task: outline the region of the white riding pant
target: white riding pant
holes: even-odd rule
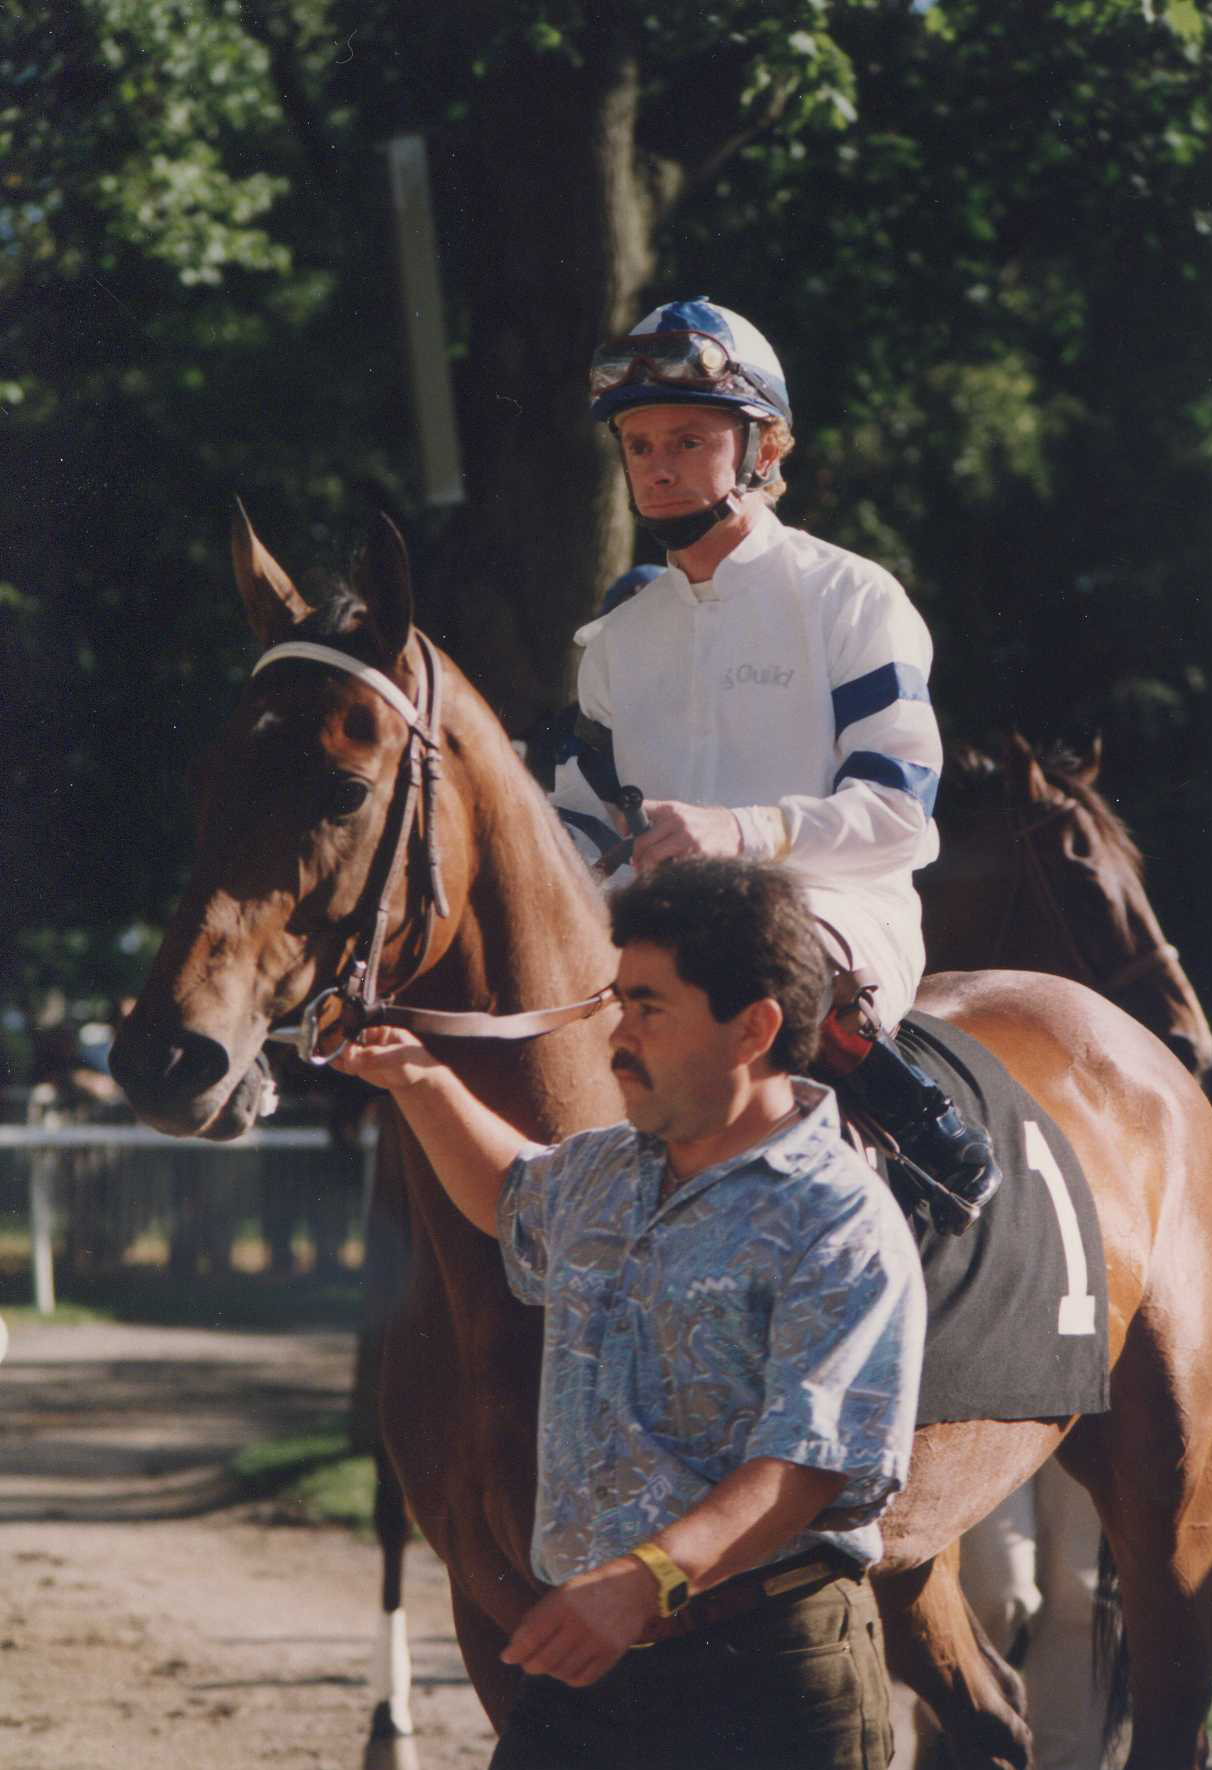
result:
[[[912,1005],[925,968],[925,955],[920,924],[920,907],[915,895],[911,903],[856,891],[853,887],[836,891],[813,885],[805,887],[810,909],[843,936],[852,953],[855,968],[873,973],[879,984],[875,1005],[882,1025],[890,1033]],[[826,935],[825,944],[832,957],[838,956]]]

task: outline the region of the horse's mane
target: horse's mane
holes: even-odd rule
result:
[[[962,825],[982,813],[1007,809],[1014,803],[1012,773],[1004,758],[999,758],[972,745],[962,744],[948,747],[939,810],[941,823]],[[1062,741],[1056,741],[1032,752],[1049,785],[1078,802],[1088,813],[1103,839],[1139,875],[1144,867],[1141,854],[1125,823],[1095,786],[1085,778],[1085,768],[1075,752]]]
[[[536,777],[520,758],[498,718],[464,673],[453,666],[467,695],[466,707],[474,712],[476,748],[491,744],[509,783],[514,807],[523,793],[534,805],[538,827],[551,838],[542,863],[559,868],[572,892],[596,921],[603,918],[602,900],[586,868],[551,807]],[[316,567],[300,579],[300,590],[311,611],[297,628],[297,637],[319,643],[340,640],[341,648],[374,667],[382,666],[363,597],[347,578]]]
[[[348,642],[347,649],[368,664],[376,662],[372,637],[366,629],[367,609],[364,599],[346,578],[316,567],[304,574],[300,581],[301,593],[311,612],[297,629],[299,637],[310,641],[321,642],[340,638]]]

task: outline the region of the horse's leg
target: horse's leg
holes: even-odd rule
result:
[[[382,1555],[381,1612],[373,1659],[372,1698],[374,1704],[370,1735],[363,1758],[363,1770],[415,1770],[415,1750],[411,1740],[414,1730],[410,1707],[411,1664],[403,1599],[403,1563],[409,1528],[404,1498],[390,1458],[381,1442],[375,1448],[376,1481],[374,1515],[375,1528]]]
[[[358,1338],[349,1435],[354,1449],[373,1454],[376,1472],[374,1522],[382,1560],[381,1605],[372,1664],[373,1713],[362,1770],[416,1770],[411,1709],[411,1663],[403,1598],[403,1563],[410,1527],[402,1486],[387,1445],[381,1414],[381,1373],[388,1326],[399,1317],[406,1285],[409,1226],[396,1114],[381,1114],[374,1180],[365,1226],[365,1252],[363,1266],[366,1324]]]
[[[1089,1496],[1054,1457],[1038,1471],[1033,1482],[1037,1582],[1042,1604],[1030,1627],[1026,1653],[1019,1667],[1025,1684],[1037,1756],[1041,1767],[1099,1765],[1109,1689],[1095,1671],[1093,1649],[1101,1524]]]
[[[469,1678],[494,1728],[500,1733],[516,1696],[521,1677],[516,1668],[503,1664],[499,1656],[509,1638],[491,1618],[463,1593],[452,1578],[451,1597],[456,1634]]]
[[[1029,1770],[1032,1760],[1030,1731],[1025,1719],[1025,1699],[1018,1676],[998,1658],[973,1616],[960,1588],[957,1571],[958,1551],[954,1544],[933,1560],[904,1573],[880,1574],[875,1583],[884,1628],[889,1671],[909,1685],[933,1710],[955,1762],[969,1770]]]
[[[1208,1418],[1175,1407],[1175,1398],[1147,1332],[1135,1332],[1135,1323],[1113,1381],[1119,1398],[1132,1392],[1132,1410],[1117,1398],[1115,1413],[1082,1420],[1062,1456],[1062,1463],[1093,1495],[1116,1561],[1128,1654],[1132,1709],[1132,1745],[1124,1770],[1198,1770],[1203,1724],[1212,1700],[1212,1465],[1207,1446]]]
[[[1168,1062],[1158,1064],[1160,1084],[1155,1096],[1142,1095],[1134,1106],[1155,1168],[1115,1210],[1100,1210],[1112,1302],[1128,1323],[1111,1375],[1111,1412],[1082,1419],[1061,1448],[1060,1462],[1092,1495],[1116,1561],[1128,1658],[1133,1721],[1128,1770],[1194,1770],[1200,1756],[1200,1736],[1212,1697],[1212,1375],[1206,1351],[1212,1315],[1212,1221],[1207,1200],[1207,1177],[1212,1168],[1212,1116],[1191,1081]],[[1136,1219],[1143,1208],[1151,1208],[1152,1245]],[[1116,1076],[1117,1089],[1126,1094],[1135,1077]]]
[[[958,1578],[958,1538],[1033,1474],[1064,1434],[1066,1421],[945,1422],[918,1429],[908,1484],[881,1521],[886,1555],[874,1578],[882,1612],[889,1667],[930,1706],[947,1742],[966,1770],[1022,1770],[1032,1759],[1021,1681],[994,1651],[963,1597]]]
[[[998,1507],[961,1538],[960,1577],[965,1596],[997,1652],[1021,1667],[1020,1647],[1044,1600],[1037,1581],[1038,1548],[1035,1492],[1038,1475],[1004,1499]]]

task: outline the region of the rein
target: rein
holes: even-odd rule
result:
[[[398,822],[369,935],[360,936],[346,975],[336,984],[320,992],[304,1007],[299,1024],[268,1031],[266,1041],[292,1045],[302,1060],[315,1067],[326,1066],[369,1026],[397,1026],[431,1036],[515,1040],[534,1038],[593,1015],[617,1000],[613,982],[582,1001],[553,1008],[500,1016],[485,1012],[428,1010],[400,1004],[393,998],[420,976],[432,945],[435,920],[451,913],[442,878],[437,822],[437,790],[441,775],[441,725],[442,679],[440,658],[430,639],[417,629],[423,667],[419,707],[387,675],[336,648],[304,641],[286,642],[268,649],[255,664],[251,675],[278,661],[308,661],[350,674],[375,691],[405,722],[409,733],[385,827]],[[422,928],[417,955],[405,980],[389,998],[378,996],[378,980],[392,904],[404,874],[409,847],[419,822],[426,875]]]

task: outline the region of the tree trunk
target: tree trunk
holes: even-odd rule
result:
[[[652,268],[651,238],[656,202],[636,161],[637,66],[626,52],[605,46],[576,67],[554,56],[528,58],[523,71],[511,57],[485,85],[476,164],[459,168],[468,201],[466,254],[470,292],[470,372],[459,394],[469,502],[439,545],[428,572],[427,619],[516,735],[565,702],[570,692],[569,641],[608,583],[633,561],[634,536],[612,438],[588,417],[587,372],[593,348],[603,336],[630,323]]]

